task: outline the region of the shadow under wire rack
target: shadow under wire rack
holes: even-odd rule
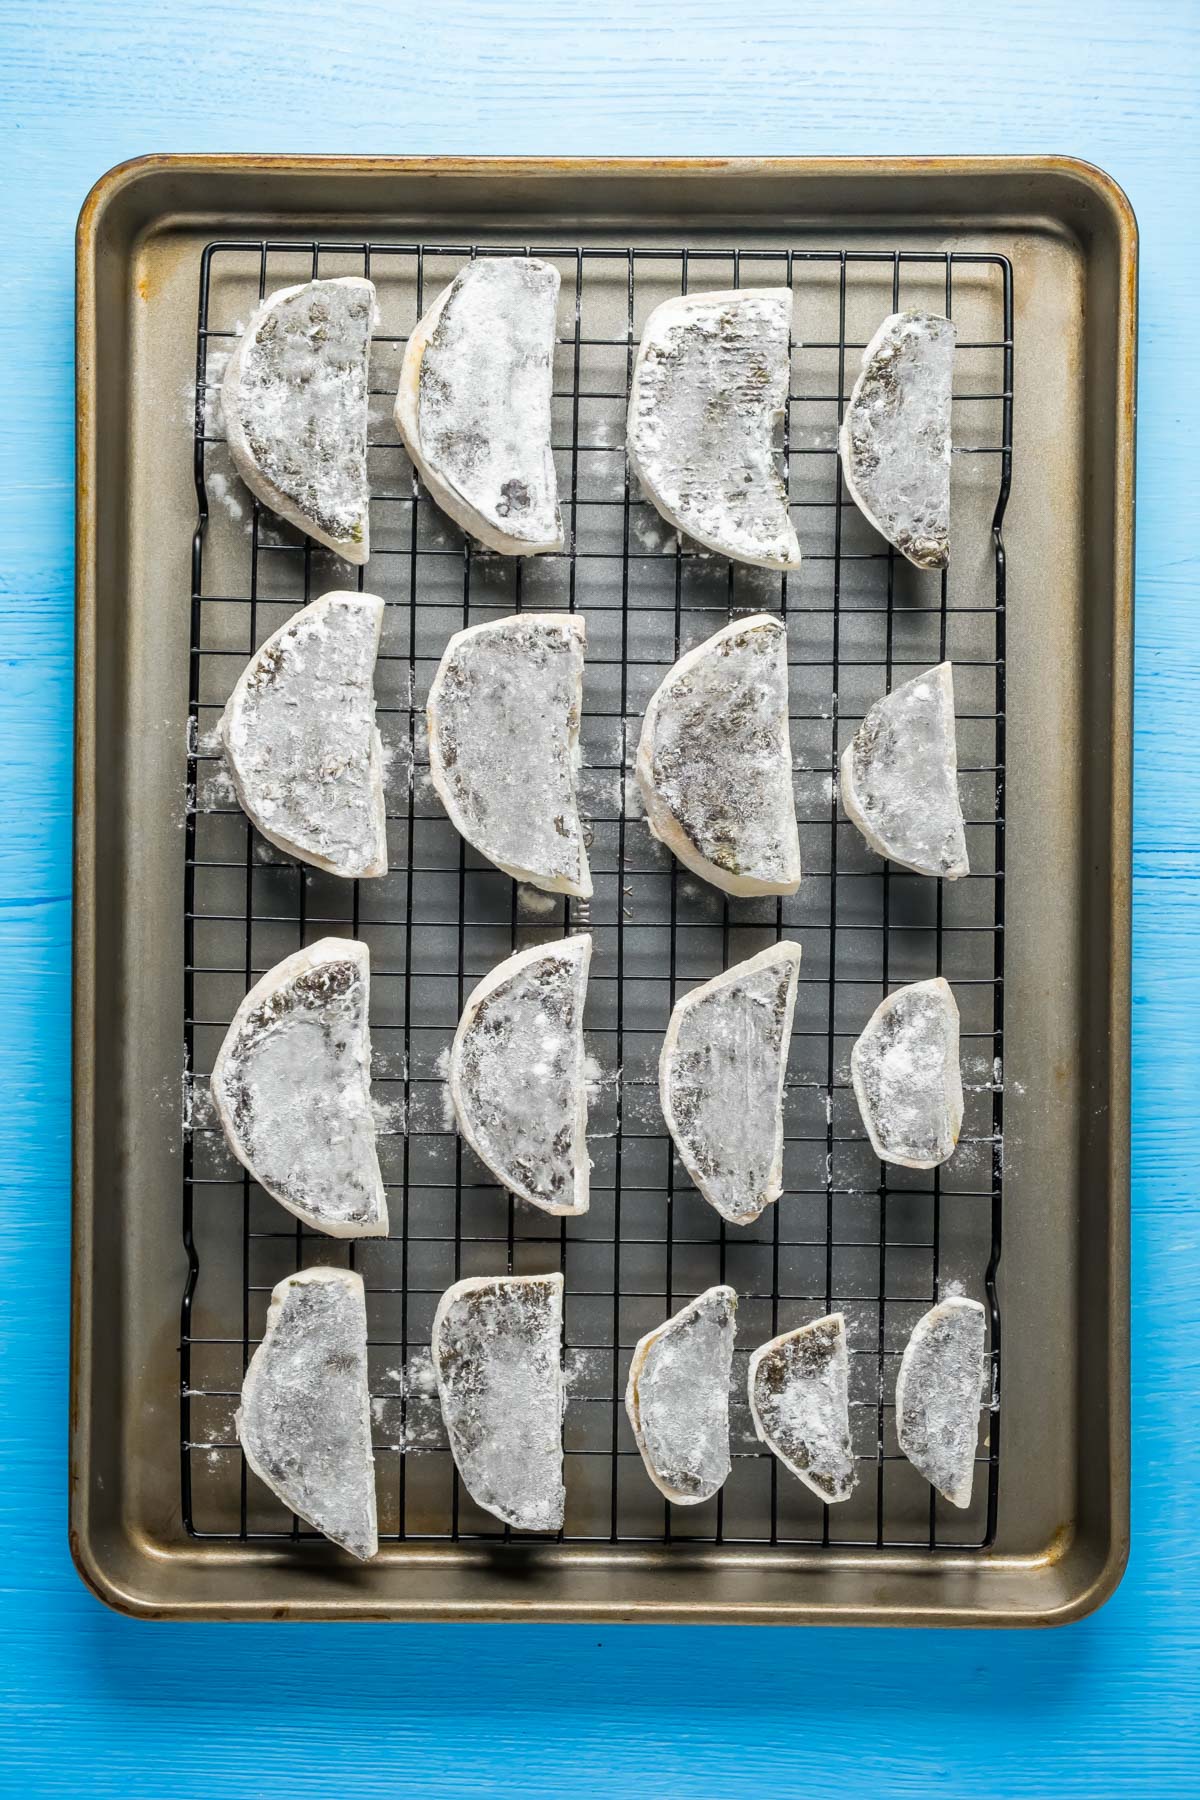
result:
[[[1000,1319],[996,1292],[1002,1193],[1006,505],[1012,465],[1013,303],[1011,264],[1002,255],[903,249],[241,241],[210,243],[200,265],[194,444],[198,521],[193,541],[184,937],[186,1086],[182,1151],[186,1281],[181,1320],[181,1504],[186,1531],[200,1538],[283,1543],[314,1535],[246,1471],[232,1420],[274,1283],[299,1266],[348,1262],[365,1279],[381,1541],[505,1540],[509,1530],[476,1506],[457,1477],[443,1432],[427,1354],[433,1310],[446,1285],[464,1275],[561,1269],[565,1277],[567,1541],[984,1548],[995,1539],[999,1478]],[[519,561],[481,552],[436,508],[415,476],[390,418],[404,343],[415,321],[468,257],[541,255],[562,273],[553,403],[554,444],[568,542],[564,553]],[[647,313],[673,294],[787,285],[795,292],[792,380],[781,450],[804,562],[791,576],[725,562],[679,539],[639,493],[623,450],[631,366]],[[243,993],[284,954],[325,934],[357,936],[371,947],[373,1074],[392,1236],[349,1245],[306,1230],[259,1190],[229,1154],[207,1092],[214,1055]],[[430,678],[453,631],[524,607],[585,612],[588,634],[580,789],[596,892],[587,904],[520,889],[457,838],[429,785],[423,709]],[[388,770],[389,875],[351,884],[289,860],[252,830],[224,773],[213,728],[244,661],[296,609],[324,591],[356,585],[387,603],[376,688]],[[649,834],[630,773],[643,707],[673,661],[738,613],[766,610],[788,623],[795,787],[805,876],[795,897],[730,899],[690,877]],[[349,273],[375,281],[379,309],[370,376],[371,562],[355,571],[260,507],[234,476],[220,423],[219,382],[233,342],[262,296],[279,286]],[[580,1219],[551,1221],[507,1197],[454,1132],[442,1075],[460,1008],[477,979],[513,949],[584,927],[595,939],[586,1021],[591,1070],[592,1209]],[[727,1229],[675,1161],[657,1102],[656,1058],[677,995],[784,935],[804,948],[785,1099],[785,1193],[754,1225]],[[848,500],[836,451],[837,429],[865,345],[886,313],[914,306],[956,319],[951,570],[920,572],[883,544]],[[837,808],[837,758],[870,704],[898,681],[948,657],[955,663],[960,778],[973,873],[952,885],[911,875],[874,857]],[[717,1280],[740,1293],[731,1413],[733,1472],[718,1497],[692,1508],[666,1503],[646,1478],[623,1409],[628,1362],[638,1337]],[[966,1114],[958,1152],[931,1175],[879,1164],[866,1141],[849,1083],[849,1047],[886,991],[940,973],[950,980],[961,1010]],[[857,1487],[851,1501],[827,1508],[756,1441],[744,1392],[748,1353],[763,1340],[833,1309],[847,1315]],[[893,1412],[898,1357],[918,1316],[950,1291],[986,1304],[991,1368],[972,1507],[960,1512],[938,1499],[898,1451]]]

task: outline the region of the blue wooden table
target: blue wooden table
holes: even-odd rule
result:
[[[1200,1793],[1200,1103],[1200,314],[1200,14],[1194,0],[1068,0],[965,6],[958,0],[730,6],[727,0],[404,0],[207,0],[0,0],[0,1323],[0,1788],[31,1794],[142,1796],[565,1795],[591,1796],[844,1795],[1179,1795]],[[1142,224],[1142,301],[1138,551],[1134,1193],[1134,1550],[1124,1586],[1101,1614],[1059,1633],[1001,1635],[648,1629],[148,1626],[107,1614],[77,1582],[66,1546],[69,967],[72,655],[72,235],[77,208],[98,173],[147,150],[535,153],[928,153],[1064,151],[1095,160],[1125,185]]]

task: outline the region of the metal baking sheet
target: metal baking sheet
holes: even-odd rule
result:
[[[85,208],[80,237],[80,775],[73,1543],[83,1574],[115,1605],[157,1614],[1038,1622],[1071,1616],[1102,1599],[1124,1566],[1127,1449],[1125,1313],[1129,565],[1134,241],[1128,210],[1107,179],[1078,165],[254,163],[165,159],[107,176]],[[358,580],[389,603],[378,686],[390,763],[390,876],[357,887],[291,865],[252,833],[223,784],[210,732],[246,654],[301,602],[356,576],[253,506],[230,469],[211,395],[234,334],[262,292],[308,276],[368,272],[382,308],[372,363],[372,560]],[[546,255],[563,274],[554,435],[571,530],[568,553],[523,564],[475,554],[415,485],[389,419],[400,352],[417,314],[467,256],[508,249]],[[206,1070],[245,985],[297,944],[332,931],[358,934],[372,946],[375,1067],[394,1235],[350,1250],[295,1228],[231,1163],[206,1101]],[[796,345],[784,450],[805,563],[798,578],[737,568],[678,545],[627,478],[621,431],[630,358],[647,311],[673,292],[785,283],[796,292]],[[462,847],[428,789],[421,713],[429,678],[451,631],[524,605],[578,609],[589,627],[583,785],[598,892],[587,910],[520,892]],[[627,769],[643,703],[676,655],[739,611],[766,609],[788,619],[797,797],[807,877],[794,901],[725,901],[674,869],[631,805]],[[734,1405],[734,1474],[715,1503],[673,1510],[646,1483],[619,1404],[632,1342],[683,1299],[718,1278],[740,1289],[740,1350],[834,1305],[848,1313],[859,1487],[849,1506],[823,1509],[771,1461]],[[439,1069],[465,990],[511,947],[584,925],[597,941],[587,1026],[595,1066],[593,1211],[553,1226],[505,1200],[447,1126]],[[247,1476],[231,1428],[236,1394],[274,1282],[296,1265],[350,1256],[367,1280],[383,1550],[369,1570],[350,1570]],[[567,1525],[559,1542],[511,1541],[458,1484],[428,1391],[428,1316],[458,1274],[553,1267],[567,1275]],[[673,996],[783,933],[805,947],[788,1094],[784,1200],[748,1232],[721,1229],[673,1164],[654,1097],[653,1061]],[[918,575],[878,543],[840,489],[832,443],[862,343],[896,305],[946,309],[956,318],[954,563],[948,577]],[[944,654],[954,658],[973,877],[950,888],[882,869],[836,812],[834,759],[873,696]],[[944,971],[964,1011],[968,1112],[961,1152],[933,1177],[881,1170],[864,1143],[845,1075],[849,1043],[884,990]],[[987,1302],[992,1373],[971,1510],[936,1503],[896,1450],[891,1402],[898,1348],[933,1296],[955,1286]]]

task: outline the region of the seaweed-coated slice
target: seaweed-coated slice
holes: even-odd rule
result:
[[[269,295],[252,317],[231,356],[222,385],[222,408],[232,460],[245,484],[276,513],[353,564],[363,565],[369,557],[369,494],[367,465],[368,357],[375,307],[375,285],[361,277],[338,277],[283,289]]]
[[[654,1485],[669,1499],[679,1505],[700,1504],[718,1491],[730,1473],[729,1424],[729,1387],[736,1328],[737,1294],[731,1286],[719,1285],[708,1289],[639,1341],[631,1361],[626,1394],[626,1409],[645,1468]]]
[[[874,528],[918,567],[937,570],[947,566],[949,559],[952,382],[956,328],[949,319],[935,314],[912,311],[888,316],[863,352],[862,370],[854,386],[839,434],[842,468],[851,497]]]
[[[851,1443],[849,1411],[849,1361],[844,1316],[837,1312],[778,1336],[751,1353],[748,1382],[750,1407],[757,1436],[808,1488],[829,1505],[849,1499],[858,1481]]]
[[[796,569],[802,559],[775,450],[775,429],[785,413],[789,388],[792,292],[783,288],[740,290],[674,298],[659,305],[647,319],[633,373],[627,428],[628,454],[648,498],[669,522],[698,542],[730,559],[779,570]]]
[[[235,1426],[249,1467],[296,1514],[361,1560],[373,1557],[378,1549],[367,1352],[367,1323],[363,1280],[345,1268],[313,1267],[288,1276],[275,1286],[266,1319],[265,1333],[246,1370]]]
[[[876,1155],[885,1161],[916,1169],[934,1168],[954,1153],[964,1113],[959,1054],[959,1012],[949,984],[940,977],[899,988],[880,1003],[850,1053],[852,1080],[860,1112]]]
[[[513,555],[533,555],[563,548],[564,538],[551,443],[551,405],[559,272],[537,258],[480,257],[467,264],[421,318],[406,346],[395,409],[396,426],[433,498],[448,514],[490,549]]]
[[[635,767],[651,831],[693,872],[724,891],[737,895],[793,893],[801,881],[801,864],[794,800],[788,713],[787,636],[780,619],[760,614],[734,621],[677,661],[653,696],[644,717]]]
[[[518,1197],[553,1215],[578,1215],[588,1211],[590,1166],[586,1141],[588,1111],[583,1030],[583,1016],[592,946],[591,935],[582,934],[517,952],[490,971],[469,996],[453,1040],[449,1068],[450,1092],[460,1131],[488,1167]]]
[[[283,959],[252,988],[238,1008],[214,1064],[210,1088],[231,1151],[267,1192],[305,1223],[338,1238],[386,1236],[388,1228],[386,1197],[378,1163],[370,1089],[369,952],[365,943],[328,937]]]
[[[298,612],[260,647],[241,674],[221,717],[219,732],[240,803],[261,834],[284,851],[319,868],[349,879],[385,875],[388,867],[382,749],[375,723],[373,676],[384,612],[383,600],[364,593],[332,591]]]
[[[564,1519],[562,1424],[565,1396],[561,1357],[564,1282],[561,1274],[481,1277],[458,1281],[443,1294],[433,1320],[431,1352],[442,1413],[456,1466],[475,1502],[515,1529],[537,1532],[558,1531]]]
[[[871,707],[840,761],[843,806],[872,849],[913,872],[953,880],[970,873],[963,816],[958,790],[953,669],[947,661],[899,685]]]
[[[747,1224],[778,1199],[782,1190],[783,1096],[801,956],[800,946],[786,942],[771,946],[680,998],[672,1012],[659,1061],[660,1098],[667,1125],[687,1171],[706,1200],[730,1223]]]
[[[896,1385],[896,1422],[900,1449],[924,1477],[953,1505],[962,1509],[970,1505],[985,1365],[985,1313],[980,1302],[955,1296],[939,1303],[920,1318],[903,1352]]]
[[[511,877],[548,891],[589,898],[592,886],[576,795],[576,774],[586,630],[581,615],[523,613],[459,631],[449,641],[430,689],[427,711],[431,779],[455,827],[466,840]]]

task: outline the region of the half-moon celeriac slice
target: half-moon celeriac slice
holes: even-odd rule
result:
[[[903,1352],[896,1385],[896,1422],[900,1449],[920,1473],[953,1505],[962,1509],[970,1505],[985,1365],[985,1316],[982,1304],[959,1296],[943,1300],[920,1318]]]
[[[371,1559],[378,1549],[367,1352],[367,1324],[363,1278],[346,1269],[315,1266],[286,1277],[274,1287],[262,1339],[246,1370],[235,1426],[249,1467],[293,1512],[360,1559]]]
[[[945,569],[949,560],[952,377],[956,330],[949,318],[915,311],[894,314],[885,319],[863,353],[862,366],[840,428],[839,443],[843,473],[852,498],[873,527],[918,568]]]
[[[437,504],[488,548],[517,556],[560,550],[564,542],[551,440],[551,404],[559,272],[537,258],[480,257],[467,264],[421,318],[407,343],[395,408],[395,423],[419,472]]]
[[[239,801],[260,833],[282,850],[314,866],[349,879],[386,875],[388,867],[382,749],[376,725],[373,675],[384,614],[383,601],[366,593],[332,592],[311,603],[279,628],[255,653],[236,684],[220,720],[219,733]]]
[[[711,1287],[638,1342],[630,1365],[625,1406],[650,1481],[670,1500],[679,1505],[696,1505],[716,1494],[730,1473],[729,1420],[729,1387],[736,1328],[737,1294],[732,1287],[722,1285]]]
[[[338,1238],[387,1236],[387,1203],[378,1161],[370,1090],[369,951],[364,943],[328,937],[288,956],[263,977],[240,1003],[216,1059],[211,1078],[211,1092],[231,1151],[261,1186],[292,1213],[317,1230]]]
[[[778,1199],[782,1190],[783,1096],[801,956],[799,945],[780,942],[684,995],[673,1008],[659,1061],[660,1099],[669,1131],[690,1176],[706,1200],[731,1224],[747,1224]]]
[[[461,1134],[502,1183],[520,1198],[553,1215],[580,1215],[589,1209],[589,1165],[586,1141],[588,1104],[584,1062],[583,1015],[592,945],[591,935],[583,934],[518,952],[494,968],[475,988],[466,1004],[452,1044],[448,1085]]]
[[[879,1005],[851,1051],[851,1074],[859,1109],[875,1153],[881,1160],[916,1169],[935,1168],[954,1153],[963,1117],[963,1095],[959,1058],[959,1012],[949,984],[940,977],[899,988]]]
[[[635,767],[650,829],[692,872],[732,895],[795,893],[801,878],[799,839],[795,812],[788,713],[787,636],[781,620],[762,614],[736,620],[678,660],[652,697],[644,717]]]
[[[733,560],[786,571],[800,566],[800,549],[789,515],[787,491],[775,455],[775,433],[788,404],[793,293],[784,288],[738,290],[673,298],[657,306],[646,322],[633,373],[627,428],[628,455],[648,498],[668,521],[695,541]]]
[[[844,1316],[837,1312],[779,1336],[751,1353],[748,1381],[750,1407],[757,1436],[815,1495],[830,1505],[850,1498],[858,1480],[851,1443],[849,1412],[849,1362]]]
[[[564,1519],[562,1428],[565,1394],[561,1357],[564,1283],[562,1274],[468,1278],[451,1285],[440,1301],[433,1320],[431,1353],[443,1418],[456,1466],[474,1501],[515,1529],[536,1532],[558,1531]]]
[[[576,795],[576,773],[586,630],[582,616],[530,612],[467,628],[450,638],[430,688],[427,711],[431,779],[455,827],[467,841],[510,876],[544,890],[589,898],[592,886]]]
[[[284,519],[357,566],[366,563],[369,553],[369,495],[367,466],[368,356],[375,309],[375,288],[368,279],[341,276],[283,289],[268,296],[252,317],[229,360],[222,387],[222,407],[230,452],[236,469],[249,489]]]
[[[846,812],[875,852],[914,872],[953,880],[970,873],[963,816],[958,790],[953,665],[945,662],[896,687],[871,707],[840,761],[841,793]]]

